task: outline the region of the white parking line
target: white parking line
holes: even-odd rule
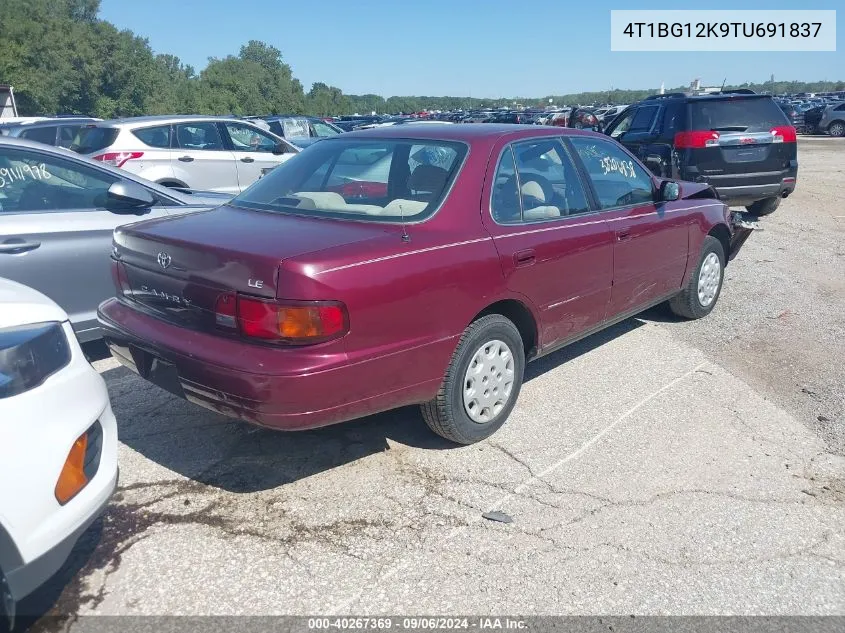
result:
[[[567,463],[581,456],[589,449],[637,411],[658,396],[676,385],[709,364],[705,361],[679,376],[639,401],[575,450],[560,459],[538,474],[530,477],[514,488],[512,492],[504,494],[489,507],[489,511],[500,510],[503,504],[526,489],[533,483],[541,480]],[[413,561],[413,556],[409,556],[380,576],[374,583],[367,586],[367,591],[372,591],[373,587],[378,585],[390,579],[408,567]],[[344,614],[349,613],[349,609],[359,600],[364,593],[363,588],[352,598],[336,605],[331,612],[335,614]],[[442,543],[450,540],[465,530],[469,524],[456,527],[443,538]],[[480,521],[480,516],[476,516],[475,522]]]

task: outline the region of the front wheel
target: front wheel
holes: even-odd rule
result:
[[[828,126],[828,132],[830,136],[837,137],[841,137],[845,136],[845,122],[839,121],[835,121]]]
[[[725,261],[725,254],[721,242],[713,236],[706,236],[703,243],[699,262],[687,285],[681,293],[672,298],[669,302],[670,309],[677,315],[690,319],[699,319],[709,314],[715,306],[718,300],[722,286]]]
[[[430,428],[439,435],[458,444],[471,444],[488,438],[504,424],[513,409],[522,385],[525,363],[523,342],[517,327],[508,319],[496,313],[482,317],[474,322],[464,331],[447,369],[442,385],[435,399],[421,406],[423,417]]]

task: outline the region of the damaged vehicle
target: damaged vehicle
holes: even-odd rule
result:
[[[631,106],[610,123],[604,131],[636,154],[656,175],[709,184],[729,206],[740,207],[757,216],[769,215],[778,208],[780,201],[793,193],[796,186],[798,169],[796,128],[771,96],[754,93],[746,88],[702,95],[672,93],[652,96]]]
[[[505,423],[518,400],[527,363],[665,301],[682,318],[697,319],[708,315],[717,304],[726,268],[754,227],[729,210],[709,185],[656,177],[625,147],[601,134],[570,129],[487,124],[434,125],[386,127],[340,135],[310,146],[224,206],[202,213],[138,223],[116,229],[111,266],[117,295],[102,304],[97,315],[113,357],[147,380],[180,397],[223,414],[274,429],[299,430],[332,424],[407,405],[420,405],[423,417],[433,431],[455,443],[468,444],[487,438]]]

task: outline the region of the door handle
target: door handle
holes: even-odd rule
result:
[[[21,241],[17,242],[5,242],[0,245],[0,254],[17,254],[27,252],[39,248],[41,244],[40,242],[34,242]]]
[[[616,232],[616,237],[618,242],[627,241],[631,239],[631,234],[629,230],[621,230]]]
[[[517,267],[529,266],[535,263],[536,259],[535,253],[533,249],[529,249],[521,251],[514,254],[514,260]]]
[[[178,160],[182,162],[193,162],[194,160],[194,158],[190,156],[183,156],[178,158]]]
[[[245,163],[253,163],[254,161],[255,160],[251,157],[242,157],[240,160]]]

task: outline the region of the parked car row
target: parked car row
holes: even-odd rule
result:
[[[0,497],[0,602],[13,617],[15,604],[61,565],[79,535],[100,511],[117,483],[116,426],[102,380],[88,364],[78,343],[103,337],[113,356],[144,379],[199,406],[262,426],[288,430],[313,428],[407,405],[418,405],[431,430],[454,443],[469,444],[489,437],[506,422],[519,397],[526,363],[661,302],[689,320],[705,317],[717,304],[725,271],[755,227],[752,217],[728,210],[728,200],[765,214],[754,191],[784,197],[795,188],[795,131],[771,99],[727,94],[698,99],[666,94],[622,110],[604,134],[568,128],[523,125],[502,113],[497,123],[464,125],[418,117],[364,122],[373,129],[346,132],[308,117],[264,117],[250,121],[231,117],[175,116],[81,122],[68,149],[9,135],[0,137],[0,279],[0,322],[0,427],[0,476],[32,470],[24,496]],[[566,122],[597,121],[596,112],[574,109]],[[47,437],[31,460],[33,433]]]

